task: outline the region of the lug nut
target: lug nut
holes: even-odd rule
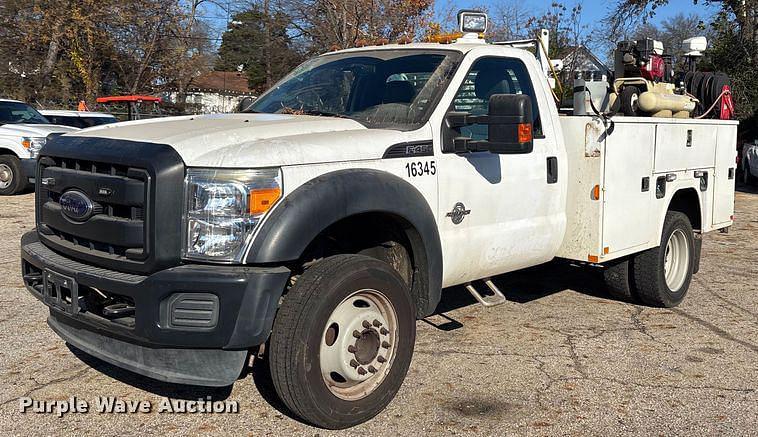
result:
[[[382,326],[382,323],[379,321],[375,319],[374,321],[373,319],[373,324],[375,327],[379,327]]]
[[[361,375],[365,375],[367,373],[365,369],[363,367],[359,367],[357,370],[357,372]]]
[[[351,345],[349,345],[347,350],[351,353],[355,353],[356,349],[355,346]]]
[[[358,338],[362,337],[361,336],[361,333],[359,331],[355,330],[352,333],[353,337]]]
[[[372,373],[376,373],[377,371],[377,369],[372,366],[369,366],[368,369],[369,372]]]
[[[367,329],[371,327],[371,325],[368,321],[365,320],[362,322],[362,326]]]
[[[381,345],[384,348],[388,348],[392,345],[389,342],[385,341],[383,341]]]
[[[381,329],[380,327],[380,333],[383,335],[387,335],[389,332],[386,328],[382,327]]]
[[[354,368],[357,368],[359,363],[355,360],[351,360],[350,362],[350,366]]]
[[[383,356],[379,356],[378,355],[377,360],[379,363],[384,363],[386,362],[386,358],[383,357]]]

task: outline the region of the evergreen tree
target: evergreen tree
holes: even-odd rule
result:
[[[280,11],[266,14],[265,5],[255,4],[248,10],[235,14],[222,38],[222,42],[218,52],[219,56],[215,66],[216,70],[225,71],[235,71],[241,65],[247,76],[250,89],[262,90],[269,87],[304,59],[301,54],[295,47],[293,39],[288,32],[289,17]]]

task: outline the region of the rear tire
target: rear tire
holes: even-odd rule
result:
[[[21,191],[26,185],[22,177],[20,160],[16,157],[12,155],[0,155],[0,195],[12,195]]]
[[[634,292],[634,288],[632,282],[633,278],[631,270],[631,262],[628,258],[611,262],[604,266],[603,273],[603,278],[609,295],[615,299],[626,302],[633,302],[637,301]]]
[[[661,241],[659,246],[640,253],[634,257],[632,269],[634,277],[634,290],[642,302],[650,306],[659,307],[673,307],[679,304],[684,298],[688,290],[693,273],[695,256],[694,247],[694,235],[691,224],[687,216],[681,212],[669,211],[666,216],[664,223]]]
[[[274,387],[286,406],[295,414],[313,425],[331,429],[342,429],[367,421],[384,409],[394,397],[403,382],[411,361],[416,333],[415,310],[407,285],[394,269],[384,262],[362,255],[336,255],[323,260],[306,270],[286,295],[275,319],[270,341],[269,362]]]

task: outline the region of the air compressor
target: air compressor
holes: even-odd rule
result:
[[[696,72],[695,63],[707,46],[705,37],[695,37],[684,41],[685,48],[689,51],[683,56],[688,71],[676,73],[673,67],[672,56],[664,54],[663,43],[649,38],[632,41],[623,41],[618,43],[614,56],[615,76],[609,98],[610,108],[627,116],[641,116],[687,118],[694,116],[705,117],[730,118],[733,112],[730,93],[730,80],[724,73]]]

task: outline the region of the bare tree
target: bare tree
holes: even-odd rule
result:
[[[531,36],[532,30],[530,25],[534,19],[534,12],[526,3],[513,0],[509,0],[498,4],[491,12],[490,17],[492,24],[492,28],[489,33],[492,40],[512,40],[525,39]]]

